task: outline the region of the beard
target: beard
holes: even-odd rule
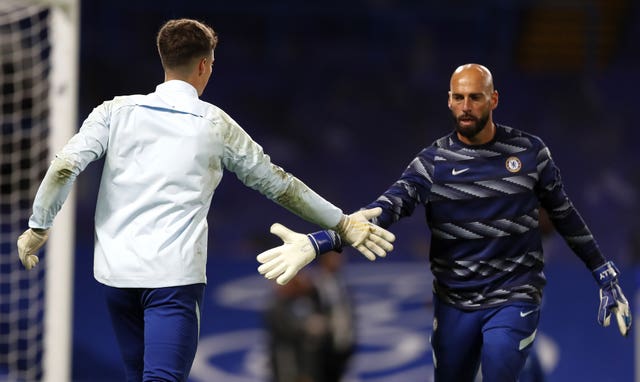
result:
[[[459,117],[452,115],[454,122],[456,132],[465,137],[470,139],[473,138],[485,128],[489,119],[489,113],[485,113],[479,118],[478,118],[468,114],[464,114]],[[469,125],[463,127],[460,123],[460,118],[471,119],[476,123]]]

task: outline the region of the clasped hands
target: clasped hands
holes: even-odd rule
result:
[[[261,264],[258,268],[259,273],[270,279],[276,278],[277,283],[283,285],[290,281],[300,270],[314,259],[319,254],[316,246],[314,246],[309,235],[298,233],[291,230],[279,223],[274,223],[269,231],[281,238],[284,244],[258,254],[257,259]],[[378,207],[373,209],[361,210],[349,215],[345,215],[334,229],[340,237],[343,242],[350,245],[372,262],[378,257],[385,257],[387,253],[393,250],[394,234],[368,221],[382,214],[382,209]]]

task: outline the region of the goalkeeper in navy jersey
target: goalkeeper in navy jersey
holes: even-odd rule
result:
[[[600,324],[608,326],[613,313],[622,334],[626,336],[631,326],[629,305],[618,284],[618,268],[602,255],[592,234],[566,194],[557,168],[547,147],[539,137],[493,122],[492,113],[498,104],[498,92],[494,89],[492,75],[485,66],[467,63],[457,68],[451,78],[448,102],[455,124],[455,130],[421,151],[411,162],[396,182],[366,208],[380,207],[384,211],[371,222],[386,228],[403,217],[410,216],[418,205],[424,206],[427,223],[431,231],[430,265],[434,278],[434,315],[432,343],[436,381],[458,382],[473,381],[481,363],[484,381],[516,381],[534,341],[539,320],[542,293],[545,283],[539,215],[540,207],[546,209],[556,229],[593,274],[600,287],[600,305],[597,318]],[[296,247],[311,240],[317,255],[340,246],[339,237],[327,231],[316,232],[305,236],[291,231],[276,223],[271,230],[286,243],[259,255],[260,272],[268,278],[279,276],[273,265],[285,258],[298,256]]]

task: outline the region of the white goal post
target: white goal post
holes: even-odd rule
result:
[[[44,382],[65,381],[71,380],[72,299],[73,293],[73,268],[75,228],[75,193],[72,190],[63,208],[58,215],[48,243],[49,260],[46,280],[47,296],[45,304],[49,308],[45,310],[44,363]],[[79,45],[79,0],[59,1],[52,9],[52,25],[53,37],[51,85],[51,114],[50,153],[55,154],[77,130],[77,108]]]
[[[77,103],[79,43],[79,0],[1,0],[0,5],[0,105],[1,140],[2,148],[0,182],[0,244],[2,249],[0,270],[0,380],[60,382],[71,380],[71,362],[73,271],[75,224],[75,192],[71,192],[67,201],[57,217],[39,266],[33,271],[25,271],[18,260],[16,244],[17,236],[25,229],[35,192],[47,166],[55,154],[77,130]]]

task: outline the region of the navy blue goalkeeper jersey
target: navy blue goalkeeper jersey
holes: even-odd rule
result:
[[[444,301],[464,309],[476,309],[496,306],[509,301],[529,301],[540,303],[545,282],[539,215],[540,206],[546,209],[556,229],[589,269],[593,269],[605,261],[591,233],[565,192],[558,169],[553,161],[549,150],[539,137],[496,123],[496,134],[492,141],[484,145],[472,146],[462,143],[454,132],[437,140],[418,154],[395,183],[367,208],[382,207],[383,213],[373,222],[385,228],[401,218],[412,214],[416,206],[423,205],[431,235],[430,263],[434,278],[434,292]]]

